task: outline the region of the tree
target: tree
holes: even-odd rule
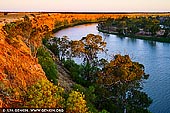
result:
[[[139,32],[139,28],[134,24],[130,24],[129,26],[128,24],[128,27],[130,34],[134,35],[135,34],[138,32]]]
[[[64,60],[63,59],[68,57],[69,55],[70,57],[70,52],[69,54],[70,50],[69,51],[70,47],[70,41],[69,41],[67,36],[63,36],[62,38],[58,38],[58,43],[59,41],[58,45],[59,51],[60,60]]]
[[[45,45],[58,57],[60,61],[62,61],[66,58],[70,58],[71,57],[70,53],[71,55],[70,47],[70,43],[72,42],[69,41],[67,36],[63,36],[62,38],[54,37],[52,39],[48,40],[46,44]]]
[[[67,50],[64,50],[65,53],[68,50],[69,55],[72,56],[69,58],[73,57],[77,57],[82,58],[84,59],[82,67],[83,67],[82,75],[84,79],[94,81],[91,79],[96,77],[93,77],[94,71],[96,71],[97,67],[96,69],[98,59],[97,56],[98,53],[101,52],[105,51],[106,42],[104,42],[101,36],[92,34],[88,34],[87,36],[82,38],[81,40],[77,40],[68,42],[68,44],[71,44],[69,45]],[[63,42],[66,43],[66,41]],[[61,45],[63,45],[62,43]]]
[[[140,81],[145,78],[144,71],[144,66],[140,64],[137,62],[132,62],[129,56],[128,55],[122,56],[118,54],[119,55],[115,55],[113,60],[112,60],[102,68],[102,70],[98,72],[98,78],[97,83],[98,83],[100,87],[97,89],[100,89],[104,91],[101,95],[103,97],[97,101],[103,105],[109,102],[110,102],[110,105],[114,105],[112,106],[120,112],[117,113],[126,112],[124,111],[130,112],[129,106],[130,107],[132,107],[133,106],[134,110],[145,111],[149,112],[147,109],[151,103],[152,102],[150,98],[144,93],[139,91],[141,88],[141,83]],[[111,108],[105,109],[109,111],[110,111]],[[131,104],[135,102],[135,107],[134,104]],[[145,98],[140,98],[143,97]],[[137,97],[136,95],[137,93]]]
[[[160,31],[160,26],[158,25],[154,25],[150,27],[152,28],[150,30],[153,36],[157,34],[156,33],[159,29]]]
[[[95,73],[98,69],[97,67],[98,63],[98,59],[97,55],[99,52],[103,52],[105,51],[106,43],[107,42],[104,42],[101,36],[92,34],[88,34],[87,36],[82,38],[81,40],[84,44],[84,53],[83,51],[84,59],[84,74],[83,74],[85,79],[90,81],[93,82],[94,82],[96,77],[95,78]]]
[[[114,20],[115,19],[109,18],[108,18],[105,23],[105,27],[106,26],[108,31],[110,31],[110,27],[111,27]]]
[[[84,47],[85,46],[83,42],[80,40],[74,40],[76,41],[71,41],[71,56],[74,57],[83,57],[84,56],[83,53],[85,52]]]
[[[97,60],[97,55],[99,52],[103,52],[105,51],[106,43],[106,41],[105,43],[100,35],[88,34],[87,36],[82,38],[81,40],[84,44],[84,53],[83,53],[85,57],[84,61],[85,60],[87,62],[88,62],[93,65],[93,62],[96,58]]]

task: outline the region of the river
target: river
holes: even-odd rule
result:
[[[133,61],[137,61],[145,65],[145,72],[150,75],[148,80],[144,81],[144,89],[143,89],[153,100],[153,102],[149,108],[149,110],[153,113],[170,113],[170,52],[170,43],[166,43],[149,41],[137,39],[134,39],[126,37],[119,37],[115,35],[111,35],[100,33],[96,28],[97,24],[88,24],[84,25],[81,25],[64,29],[59,31],[54,35],[57,37],[67,36],[72,40],[76,40],[80,39],[90,33],[97,34],[101,35],[105,40],[107,42],[107,46],[108,52],[110,55],[119,53],[124,54],[129,54],[131,57]]]

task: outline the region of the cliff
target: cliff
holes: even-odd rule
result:
[[[51,14],[46,13],[40,14],[42,13],[23,13],[21,14],[11,14],[4,16],[0,16],[0,71],[0,108],[3,107],[10,107],[10,105],[12,101],[16,101],[20,102],[20,100],[17,100],[17,96],[20,95],[21,91],[27,90],[27,87],[32,85],[36,83],[38,81],[43,79],[47,79],[45,73],[42,68],[40,64],[39,65],[38,60],[33,54],[32,55],[30,43],[31,45],[37,48],[41,46],[42,46],[42,40],[44,33],[40,32],[42,31],[44,25],[48,27],[48,31],[52,31],[53,29],[57,27],[61,27],[67,25],[77,24],[82,22],[85,21],[95,22],[110,17],[117,17],[121,16],[119,14],[115,15],[111,14],[103,15],[105,14],[69,14],[49,13]],[[28,42],[25,34],[19,35],[17,34],[11,38],[9,38],[7,32],[2,29],[2,25],[3,26],[7,23],[18,21],[22,21],[24,20],[23,16],[26,15],[30,18],[32,24],[31,25],[32,31],[34,28],[39,29],[40,33],[37,30],[37,34],[35,38],[30,38]],[[63,87],[68,90],[70,89],[70,85],[74,83],[71,79],[68,73],[66,72],[65,71],[61,65],[58,66],[59,76],[59,80],[58,80],[62,87]],[[14,93],[13,91],[11,96],[6,91],[10,89],[16,89]],[[7,102],[3,100],[8,99]],[[17,30],[14,34],[18,32]],[[55,24],[58,23],[58,25]]]
[[[0,16],[0,22],[1,20],[0,27],[0,56],[0,80],[2,84],[6,87],[14,88],[15,87],[19,87],[23,88],[29,86],[33,84],[37,81],[41,79],[46,79],[45,73],[44,72],[38,62],[37,58],[33,57],[31,53],[31,48],[27,45],[29,45],[26,41],[26,36],[22,35],[17,35],[11,39],[7,38],[7,34],[3,29],[2,31],[2,27],[6,24],[11,22],[22,21],[24,20],[24,15],[27,15],[30,19],[32,23],[32,28],[41,28],[45,25],[48,26],[48,30],[51,31],[53,30],[55,25],[56,21],[60,22],[64,22],[63,23],[60,27],[66,24],[70,25],[73,23],[75,23],[80,20],[85,20],[96,21],[97,18],[105,18],[102,13],[101,15],[95,14],[69,14],[49,13],[51,14],[45,13],[21,13],[13,14],[14,13],[3,16]],[[31,39],[30,38],[30,43],[37,47],[41,46],[43,35],[40,35],[35,38]],[[111,15],[107,15],[108,17]]]
[[[2,103],[2,100],[6,100],[7,101],[0,106],[1,107],[10,107],[11,101],[18,95],[20,95],[20,91],[22,90],[26,90],[27,87],[32,85],[36,83],[39,80],[46,79],[45,73],[44,72],[39,63],[38,65],[38,60],[32,56],[31,55],[30,48],[28,48],[26,44],[21,40],[22,37],[15,38],[13,39],[13,43],[10,43],[4,32],[1,29],[0,32],[0,76],[0,89],[1,95],[0,102]],[[12,89],[17,89],[16,92],[11,95],[7,93],[8,92],[6,91]]]

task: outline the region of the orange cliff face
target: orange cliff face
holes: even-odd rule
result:
[[[2,30],[0,30],[0,82],[4,84],[5,87],[14,88],[18,87],[23,88],[25,88],[33,84],[39,80],[43,79],[47,79],[46,78],[45,74],[38,62],[37,58],[32,57],[30,51],[30,50],[22,40],[18,39],[20,41],[16,41],[17,45],[18,45],[17,47],[12,44],[9,44],[9,41],[8,43],[7,38]]]
[[[26,44],[24,41],[25,38],[23,36],[19,35],[11,38],[7,37],[7,33],[2,29],[3,24],[0,23],[0,89],[1,93],[0,100],[0,108],[5,107],[11,107],[17,104],[14,102],[14,104],[11,104],[12,101],[22,102],[21,98],[17,98],[20,100],[15,99],[23,93],[21,92],[27,90],[27,86],[28,87],[43,79],[47,79],[43,70],[40,64],[38,64],[38,59],[32,56],[30,48]],[[8,94],[7,90],[11,90],[9,89],[16,89],[16,91]]]
[[[7,37],[5,32],[3,32],[2,27],[4,24],[0,23],[0,83],[5,84],[3,85],[7,88],[18,88],[16,87],[22,88],[26,88],[31,85],[42,79],[47,79],[43,70],[40,64],[38,64],[38,59],[32,56],[30,48],[25,44],[23,39],[25,39],[25,38],[21,36],[13,37],[12,40]],[[57,15],[50,15],[50,16],[46,14],[44,16],[43,14],[35,17],[35,19],[31,18],[33,27],[40,27],[43,25],[47,25],[49,28],[49,30],[52,30],[56,19],[59,19],[60,15],[56,14]],[[18,19],[13,19],[12,17],[8,18],[9,17],[3,17],[4,20],[8,23],[13,21],[22,20],[23,14],[22,16],[17,18]],[[36,44],[37,47],[42,45],[40,43],[36,43],[38,39],[34,40],[33,38],[33,44]],[[40,38],[38,42],[41,42],[42,38],[43,37],[38,37]]]

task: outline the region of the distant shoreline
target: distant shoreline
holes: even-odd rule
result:
[[[54,28],[52,31],[53,34],[63,29],[76,26],[81,25],[90,24],[97,23],[99,22],[82,22],[84,23],[79,23],[73,24],[62,26],[58,28]]]
[[[98,29],[98,31],[103,33],[116,35],[119,36],[126,37],[134,39],[139,39],[153,41],[162,42],[166,43],[170,43],[170,38],[166,38],[158,37],[151,36],[139,35],[121,35],[118,33],[109,32],[101,29]]]

